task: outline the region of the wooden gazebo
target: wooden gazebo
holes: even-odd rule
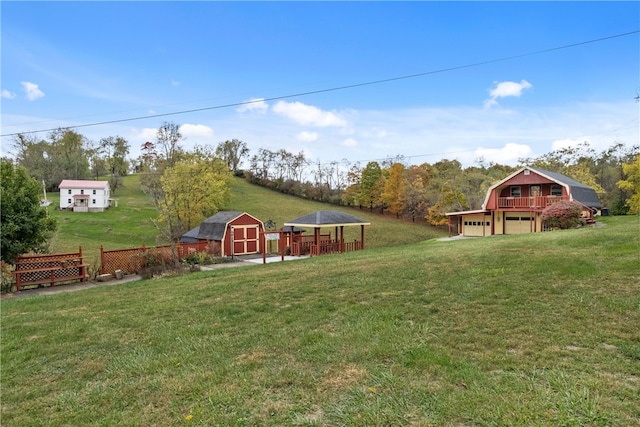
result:
[[[291,255],[301,255],[308,252],[311,256],[332,253],[339,253],[364,249],[365,237],[364,226],[371,223],[362,219],[337,210],[321,210],[284,223],[284,226],[298,227],[303,228],[313,228],[314,232],[313,236],[301,236],[293,242],[291,249]],[[360,241],[345,242],[344,237],[344,226],[360,226],[361,232]],[[322,227],[335,229],[335,234],[332,238],[331,233],[323,235],[321,232]]]

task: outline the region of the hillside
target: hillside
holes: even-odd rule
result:
[[[2,339],[1,389],[3,424],[18,426],[47,425],[214,425],[237,426],[413,425],[430,426],[493,425],[635,426],[640,418],[639,397],[640,338],[638,334],[640,293],[638,217],[611,217],[605,226],[575,230],[441,242],[437,240],[294,261],[217,270],[36,298],[17,298],[1,301]]]
[[[50,252],[76,252],[81,245],[84,254],[93,264],[99,256],[101,245],[106,250],[135,247],[145,244],[151,246],[157,244],[157,230],[152,222],[158,215],[149,197],[141,191],[138,175],[124,177],[124,186],[116,192],[115,197],[118,201],[118,207],[99,213],[76,213],[65,211],[56,211],[53,206],[49,208],[50,214],[58,220],[59,228],[50,245]],[[334,206],[298,198],[253,185],[242,179],[234,177],[231,190],[232,197],[225,210],[245,211],[263,221],[272,219],[279,228],[284,222],[321,209],[340,209]],[[373,215],[365,211],[343,208],[347,212],[370,221],[372,225],[366,229],[366,247],[378,247],[393,246],[416,242],[444,235],[444,231],[425,225],[417,225],[398,220],[390,216]],[[345,239],[356,238],[349,233],[359,233],[359,231],[346,228]],[[51,193],[49,197],[56,205],[59,198],[59,193]]]

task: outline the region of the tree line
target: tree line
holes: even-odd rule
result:
[[[249,181],[289,194],[324,202],[357,207],[416,221],[425,220],[434,226],[446,224],[445,212],[480,209],[489,187],[525,165],[563,174],[595,189],[603,205],[616,215],[638,212],[638,205],[633,196],[639,192],[637,184],[633,184],[634,167],[639,161],[639,146],[628,147],[621,143],[617,142],[599,153],[586,143],[573,147],[556,150],[538,157],[520,159],[516,167],[478,160],[474,166],[463,167],[459,161],[444,159],[431,164],[410,165],[401,156],[380,161],[372,161],[363,166],[357,162],[353,163],[346,160],[324,164],[309,162],[302,153],[294,154],[285,150],[271,151],[261,148],[257,154],[250,158],[244,174]]]

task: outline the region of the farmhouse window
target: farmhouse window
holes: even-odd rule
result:
[[[81,196],[82,195],[84,194],[84,190],[82,188],[80,191]]]
[[[521,187],[519,186],[511,186],[510,189],[510,196],[513,197],[521,197]]]
[[[555,184],[551,186],[551,195],[554,196],[562,196],[562,186]]]
[[[92,199],[92,204],[96,205],[94,204],[96,204],[96,199]]]
[[[96,190],[94,189],[92,194],[95,195],[96,195]]]
[[[71,203],[71,199],[68,199],[68,203],[70,204]]]
[[[68,194],[72,194],[72,190],[70,189],[68,189]]]

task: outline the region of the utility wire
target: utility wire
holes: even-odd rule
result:
[[[495,63],[572,48],[580,46],[604,41],[640,33],[640,29],[628,32],[551,48],[515,55],[446,68],[419,73],[360,83],[291,94],[234,103],[217,105],[213,106],[152,115],[141,116],[83,124],[69,127],[70,129],[89,127],[133,121],[191,113],[220,109],[235,107],[268,101],[273,101],[330,92],[386,83],[448,72]],[[1,134],[0,137],[15,136],[21,134],[31,134],[41,132],[48,132],[57,130],[59,128],[50,128],[31,131]]]

